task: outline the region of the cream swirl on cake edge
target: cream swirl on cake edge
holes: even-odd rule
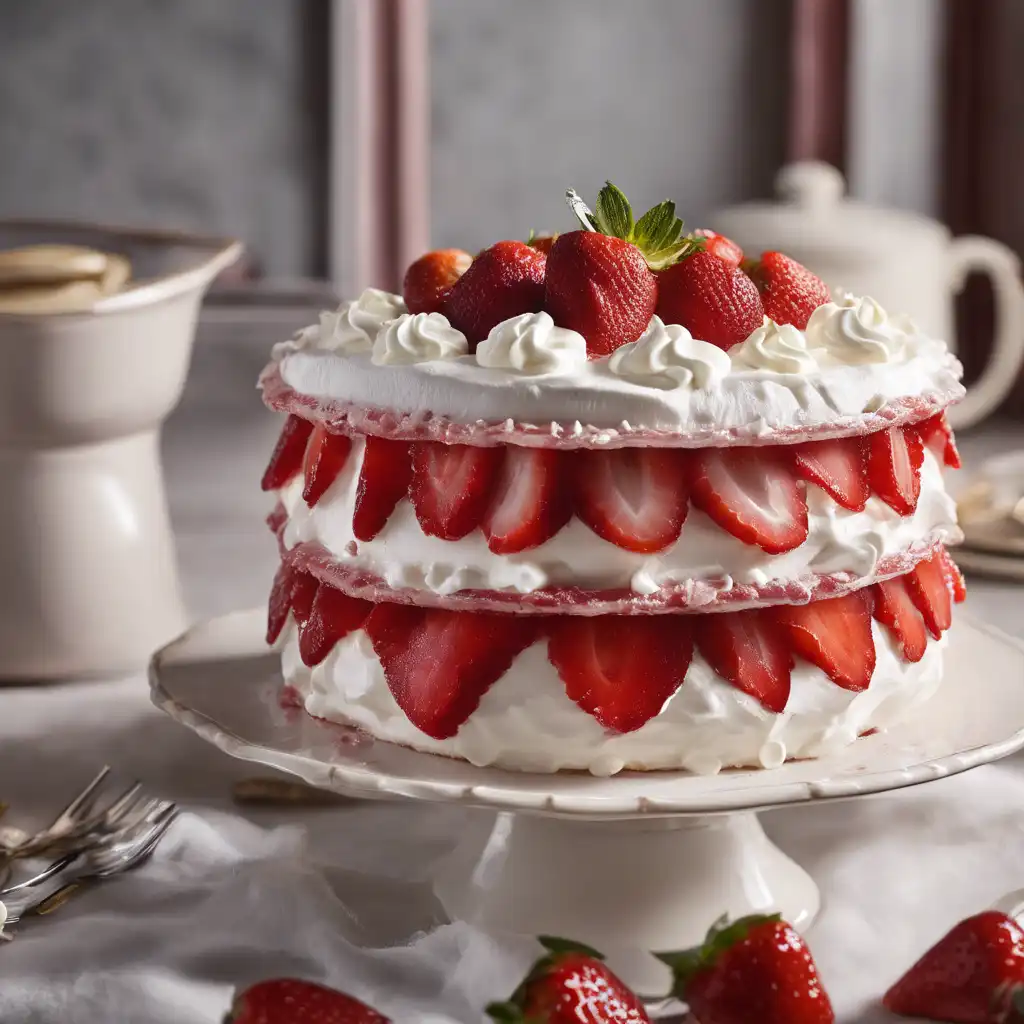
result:
[[[718,386],[731,369],[730,356],[719,347],[693,337],[688,329],[680,325],[667,325],[656,315],[651,318],[646,330],[637,341],[623,346],[612,353],[608,361],[608,368],[612,373],[639,383],[666,390],[675,388],[708,389]]]
[[[847,365],[862,365],[868,363],[887,363],[899,360],[918,333],[910,320],[890,317],[877,301],[870,297],[858,297],[846,292],[838,300],[823,304],[812,313],[806,331],[809,347],[819,347],[837,362]]]
[[[820,369],[819,360],[813,351],[809,335],[790,324],[779,324],[765,316],[764,324],[756,329],[741,343],[731,348],[729,354],[733,364],[740,368],[769,371],[781,374],[807,374]]]
[[[587,364],[588,358],[585,338],[576,331],[556,326],[550,314],[544,311],[524,314],[504,320],[494,327],[476,349],[476,361],[481,367],[514,371],[527,375],[537,375],[568,372]]]
[[[451,326],[447,318],[438,312],[405,313],[381,325],[374,340],[371,359],[374,365],[409,365],[440,360],[457,358],[467,354],[469,347],[465,334]]]

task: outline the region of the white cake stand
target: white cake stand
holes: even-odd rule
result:
[[[991,762],[1024,747],[1024,646],[960,614],[949,639],[945,683],[910,723],[864,739],[835,756],[787,764],[773,771],[732,771],[708,778],[681,772],[625,773],[607,779],[581,774],[536,775],[482,768],[368,739],[280,706],[280,659],[263,645],[264,612],[256,609],[201,623],[155,656],[150,671],[153,700],[162,710],[232,756],[290,771],[312,785],[359,797],[412,799],[461,804],[490,812],[468,829],[434,887],[450,916],[498,933],[557,934],[585,941],[608,953],[613,964],[639,992],[665,992],[665,969],[644,951],[678,949],[697,943],[717,916],[779,910],[797,928],[809,927],[820,906],[818,889],[808,874],[767,839],[756,812],[786,804],[859,797],[923,783]]]

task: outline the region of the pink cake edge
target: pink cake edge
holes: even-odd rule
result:
[[[557,449],[609,449],[634,446],[691,448],[768,446],[864,435],[925,420],[963,399],[963,386],[894,399],[876,412],[844,417],[828,423],[779,427],[756,433],[750,428],[705,428],[687,431],[666,431],[637,427],[601,427],[573,422],[553,422],[543,425],[517,422],[511,419],[463,423],[426,411],[406,414],[378,407],[368,407],[300,393],[283,382],[278,363],[271,362],[261,373],[258,384],[265,404],[272,410],[323,423],[331,432],[351,436],[375,436],[404,441],[424,441],[490,447],[506,444]]]

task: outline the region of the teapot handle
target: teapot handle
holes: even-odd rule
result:
[[[1012,388],[1024,360],[1024,286],[1020,274],[1020,261],[1014,252],[1002,244],[986,237],[968,235],[957,238],[950,245],[953,287],[957,292],[963,288],[968,271],[978,270],[988,273],[992,281],[996,303],[996,320],[994,344],[989,360],[981,376],[961,403],[949,409],[947,414],[953,428],[969,427],[979,422],[995,410]]]

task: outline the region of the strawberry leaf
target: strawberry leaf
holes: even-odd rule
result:
[[[580,942],[549,936],[538,936],[538,942],[551,954],[581,954],[596,960],[605,960],[604,955],[591,947]]]
[[[682,229],[682,221],[675,216],[675,203],[666,200],[647,211],[636,224],[634,230],[634,242],[640,247],[661,248],[677,238]]]
[[[607,235],[625,240],[632,240],[634,221],[631,207],[623,192],[610,182],[606,181],[598,196],[595,223],[599,231]]]
[[[521,1024],[524,1020],[521,1008],[513,1002],[506,1001],[490,1003],[486,1008],[486,1012],[492,1020],[501,1024]]]

